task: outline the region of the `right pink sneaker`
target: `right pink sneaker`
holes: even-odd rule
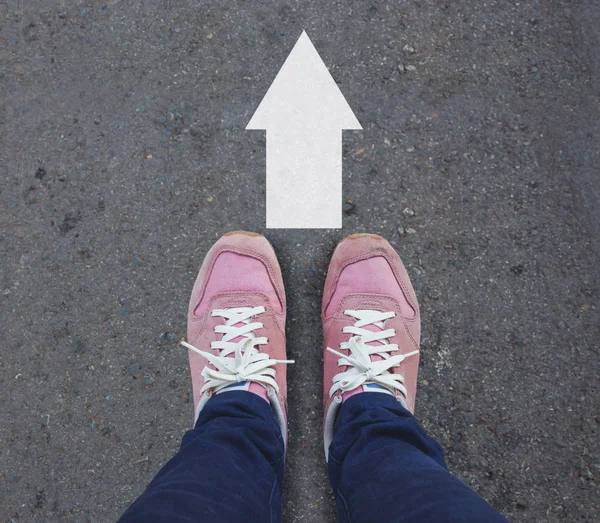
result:
[[[343,401],[358,393],[382,393],[392,395],[410,411],[414,412],[419,356],[420,332],[420,317],[417,299],[407,273],[398,255],[386,239],[374,234],[356,234],[346,238],[336,247],[330,263],[323,296],[322,317],[324,336],[324,446],[327,460],[337,413]]]

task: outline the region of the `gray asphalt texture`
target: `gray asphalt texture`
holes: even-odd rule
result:
[[[593,0],[274,2],[8,0],[0,5],[0,521],[114,522],[176,450],[193,417],[186,352],[175,344],[185,334],[188,296],[205,252],[222,233],[240,228],[266,233],[280,257],[288,293],[288,355],[297,361],[289,370],[290,440],[284,496],[284,522],[335,522],[337,518],[322,451],[320,295],[330,254],[341,237],[356,232],[382,233],[397,248],[412,278],[422,309],[423,335],[416,415],[446,449],[449,469],[513,521],[596,521],[600,512],[599,363],[600,146],[600,5]],[[365,130],[344,133],[344,201],[348,200],[342,230],[265,230],[265,136],[243,130],[302,30],[307,31]]]

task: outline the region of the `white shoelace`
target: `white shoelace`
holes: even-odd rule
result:
[[[245,307],[222,309],[214,309],[210,315],[226,318],[225,324],[215,326],[215,332],[224,334],[221,340],[211,342],[211,348],[219,350],[219,356],[203,351],[184,341],[179,344],[205,357],[215,368],[205,367],[202,372],[205,382],[200,392],[201,394],[208,390],[215,393],[230,385],[247,381],[259,383],[266,387],[271,386],[278,392],[279,388],[275,379],[276,372],[273,366],[281,364],[295,363],[291,360],[279,360],[271,359],[268,354],[260,352],[257,347],[268,343],[268,338],[256,336],[253,331],[265,327],[261,322],[252,322],[252,317],[265,312],[265,307]],[[229,341],[238,337],[244,337],[237,342]],[[239,327],[234,325],[242,323]],[[229,356],[234,353],[234,357]]]
[[[353,326],[347,326],[343,328],[343,332],[353,334],[349,341],[341,343],[340,349],[347,349],[351,352],[346,355],[328,347],[327,351],[339,356],[338,367],[347,366],[351,368],[335,375],[333,379],[333,384],[330,390],[330,398],[339,390],[343,393],[354,389],[366,383],[372,383],[380,385],[393,392],[398,391],[406,398],[407,394],[403,376],[391,373],[390,369],[399,365],[408,357],[418,354],[418,349],[408,353],[391,356],[391,353],[399,350],[397,344],[390,344],[389,339],[396,335],[395,329],[384,329],[385,321],[395,316],[395,312],[385,312],[370,310],[345,310],[344,314],[357,320]],[[374,325],[383,330],[377,332],[373,332],[363,328],[368,325]],[[379,361],[371,361],[371,355],[378,355],[383,359]],[[379,342],[381,345],[368,345],[369,342]]]

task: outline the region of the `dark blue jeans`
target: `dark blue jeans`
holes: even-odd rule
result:
[[[279,428],[268,403],[250,392],[233,391],[218,395],[210,400],[202,411],[194,429],[185,433],[179,453],[165,465],[141,496],[121,517],[120,523],[143,522],[195,523],[230,522],[281,522],[281,490],[283,478],[284,446]],[[341,408],[329,457],[329,473],[336,499],[341,522],[434,522],[507,522],[504,518],[481,498],[447,471],[441,447],[423,431],[413,416],[390,396],[377,393],[362,393],[349,398]]]

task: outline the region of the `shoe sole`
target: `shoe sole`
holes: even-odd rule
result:
[[[365,237],[369,237],[381,240],[385,240],[385,238],[377,234],[367,233],[358,233],[347,236],[341,241]]]
[[[250,236],[252,237],[263,236],[262,234],[243,230],[236,230],[234,231],[228,232],[224,234],[223,235],[223,236],[242,235]]]

